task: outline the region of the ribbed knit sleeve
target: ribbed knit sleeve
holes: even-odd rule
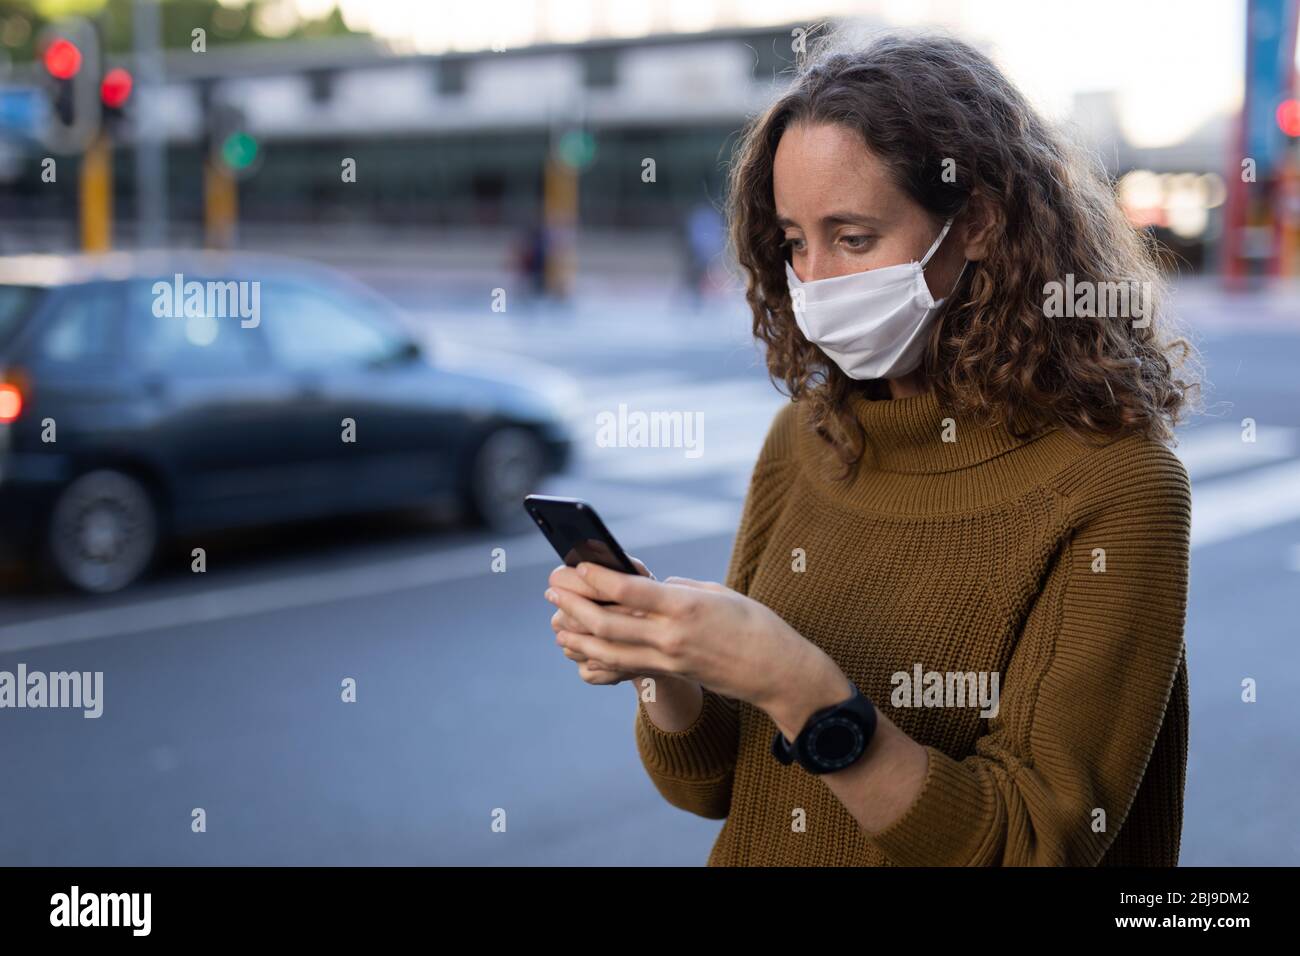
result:
[[[727,817],[740,738],[739,703],[705,688],[702,711],[690,728],[668,733],[655,725],[639,700],[635,722],[635,735],[639,756],[655,787],[671,805],[707,818],[716,819]],[[795,405],[786,405],[775,415],[753,471],[725,582],[727,586],[745,594],[766,538],[766,532],[778,511],[788,481],[796,411]]]
[[[639,756],[656,789],[673,806],[709,819],[721,819],[727,817],[739,744],[739,720],[737,703],[706,688],[701,713],[690,727],[674,732],[666,732],[654,725],[646,712],[644,703],[639,701],[635,723],[635,735]]]
[[[1149,440],[1134,438],[1115,443],[1105,454],[1089,458],[1087,468],[1060,476],[1053,487],[1073,529],[1048,571],[1001,684],[1000,706],[969,754],[958,759],[928,745],[929,767],[921,792],[899,820],[868,839],[898,865],[1096,865],[1111,845],[1133,806],[1184,660],[1183,630],[1186,606],[1191,494],[1185,470],[1173,453]],[[1181,788],[1156,799],[1171,815],[1181,811]]]

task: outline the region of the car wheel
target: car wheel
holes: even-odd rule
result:
[[[149,493],[139,481],[123,473],[111,470],[96,470],[77,477],[61,492],[52,511],[47,538],[47,552],[54,571],[68,584],[84,592],[107,593],[122,589],[138,578],[149,565],[158,544],[158,521],[155,505]]]
[[[535,491],[544,470],[545,453],[541,441],[531,432],[521,427],[503,427],[490,433],[477,449],[470,472],[470,483],[468,494],[470,509],[476,519],[490,527],[504,529],[521,525],[527,516],[522,504],[524,496]]]

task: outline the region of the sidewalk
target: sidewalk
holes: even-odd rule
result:
[[[241,234],[241,246],[248,251],[266,250],[320,261],[349,273],[380,290],[416,315],[445,316],[490,312],[493,289],[505,289],[508,311],[526,319],[530,314],[526,287],[513,262],[511,232],[491,229],[462,231],[451,237],[427,232],[374,234],[370,231],[333,228],[317,238],[298,234],[286,239],[282,230],[249,228]],[[715,288],[699,316],[684,294],[682,252],[672,233],[587,230],[579,238],[570,304],[547,307],[532,313],[557,318],[564,314],[604,318],[626,314],[655,315],[658,322],[677,317],[688,323],[718,312],[748,317],[741,276],[725,255],[720,254],[712,271]],[[1274,281],[1261,288],[1243,292],[1228,292],[1217,275],[1193,275],[1174,279],[1171,304],[1175,315],[1194,328],[1300,331],[1300,279]]]

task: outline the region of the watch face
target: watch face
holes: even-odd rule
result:
[[[846,716],[836,715],[818,724],[806,741],[806,753],[813,763],[828,770],[833,770],[850,764],[860,756],[864,747],[865,737],[862,727],[855,721]]]

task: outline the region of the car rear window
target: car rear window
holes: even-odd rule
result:
[[[36,287],[16,285],[0,285],[0,348],[4,347],[21,326],[40,298],[45,293],[43,289]]]

